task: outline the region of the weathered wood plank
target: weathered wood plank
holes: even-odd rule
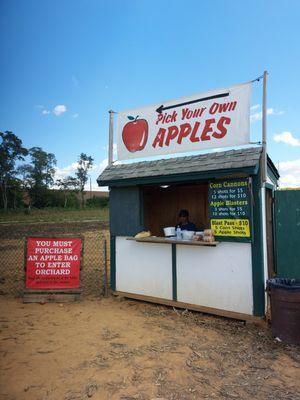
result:
[[[27,289],[27,288],[23,290],[23,293],[29,294],[81,294],[82,290],[81,288],[76,288],[66,289],[68,288],[60,289]]]
[[[81,294],[81,290],[75,289],[69,291],[65,289],[55,290],[50,290],[46,292],[39,290],[27,290],[29,289],[23,291],[23,303],[41,303],[60,302],[58,303],[65,302],[72,302],[80,300]]]
[[[128,298],[159,304],[161,304],[178,308],[186,309],[194,311],[198,311],[204,313],[240,320],[248,322],[254,322],[258,323],[264,320],[263,318],[241,313],[224,310],[203,306],[195,305],[187,303],[148,296],[144,295],[130,293],[124,292],[116,291],[112,294]]]

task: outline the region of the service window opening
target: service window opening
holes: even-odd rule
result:
[[[181,209],[185,209],[189,211],[189,220],[195,224],[198,230],[209,228],[208,207],[208,183],[198,183],[196,184],[149,186],[143,187],[144,223],[144,228],[150,230],[151,234],[155,236],[164,236],[163,229],[165,227],[175,226],[178,222],[178,214]]]

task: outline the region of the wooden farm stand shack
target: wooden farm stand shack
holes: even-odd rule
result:
[[[111,288],[116,293],[131,298],[246,320],[264,316],[266,305],[265,283],[273,268],[272,197],[279,175],[269,156],[267,160],[267,183],[262,185],[260,168],[261,146],[243,149],[218,152],[201,155],[108,166],[98,178],[98,186],[109,186],[109,201],[111,248]],[[216,242],[208,244],[201,242],[187,241],[165,238],[163,232],[164,227],[176,225],[178,212],[182,208],[189,209],[191,219],[198,227],[215,228]],[[152,237],[141,239],[134,239],[135,234],[146,229],[151,231]],[[238,227],[241,215],[248,226]]]

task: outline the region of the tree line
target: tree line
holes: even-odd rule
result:
[[[1,193],[0,206],[4,210],[20,208],[25,206],[29,209],[32,207],[40,208],[47,207],[65,207],[78,205],[78,193],[80,200],[80,206],[85,207],[84,194],[84,188],[88,180],[88,174],[92,167],[94,161],[92,157],[82,153],[78,156],[77,168],[74,176],[68,176],[62,179],[55,180],[55,174],[57,161],[54,153],[48,153],[40,147],[25,148],[20,138],[10,131],[0,132],[0,189]],[[59,190],[52,190],[56,188]]]

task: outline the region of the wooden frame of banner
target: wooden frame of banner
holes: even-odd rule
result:
[[[82,290],[81,287],[81,282],[78,288],[47,289],[32,289],[26,288],[26,277],[27,255],[27,247],[28,239],[31,238],[59,239],[63,238],[80,239],[82,244],[81,248],[80,257],[80,271],[82,271],[83,267],[84,241],[84,235],[77,235],[77,236],[66,234],[62,234],[58,236],[46,235],[30,235],[25,238],[24,249],[24,277],[23,284],[24,282],[23,297],[23,303],[37,303],[60,302],[58,303],[76,301],[80,300]]]

